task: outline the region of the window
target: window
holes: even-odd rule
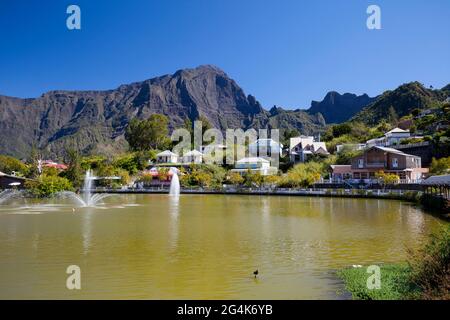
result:
[[[392,161],[392,167],[394,168],[398,168],[398,159],[397,158],[393,158]]]
[[[364,166],[364,160],[362,159],[358,159],[358,168],[363,168]]]

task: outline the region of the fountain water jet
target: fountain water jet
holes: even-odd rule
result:
[[[103,199],[112,195],[108,194],[96,194],[92,195],[92,189],[93,181],[96,177],[93,176],[91,170],[87,170],[85,176],[83,188],[81,196],[73,192],[66,191],[58,193],[56,196],[60,198],[68,198],[72,199],[76,201],[83,207],[95,206],[97,204]]]
[[[23,192],[12,189],[8,189],[10,190],[5,190],[1,192],[0,193],[0,204],[2,204],[11,199],[17,198],[22,196],[22,193]]]
[[[173,167],[168,171],[172,173],[172,177],[170,187],[169,195],[174,196],[179,196],[180,194],[180,184],[178,174],[179,170],[176,168]]]

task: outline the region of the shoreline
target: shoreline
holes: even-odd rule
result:
[[[299,190],[295,189],[270,189],[266,190],[262,189],[221,190],[195,189],[181,189],[179,194],[210,194],[233,195],[252,195],[259,196],[263,195],[270,196],[293,196],[316,197],[356,198],[367,198],[393,200],[404,200],[414,202],[414,199],[408,198],[408,196],[419,194],[417,191],[405,190],[396,190],[392,192],[378,192],[378,190],[371,190],[349,189],[350,190],[356,190],[349,192],[348,190],[340,189],[338,191],[327,189],[303,189]],[[130,194],[168,194],[170,189],[120,189],[98,188],[90,190],[93,193]]]

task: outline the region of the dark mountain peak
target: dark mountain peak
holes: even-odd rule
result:
[[[307,110],[311,114],[321,113],[328,124],[329,123],[338,123],[343,122],[349,119],[363,108],[375,100],[375,98],[370,98],[367,94],[359,95],[348,93],[341,94],[335,91],[331,91],[327,93],[322,101],[311,101],[311,107]]]
[[[273,115],[277,115],[286,111],[281,107],[274,105],[269,111],[270,115],[275,116]]]

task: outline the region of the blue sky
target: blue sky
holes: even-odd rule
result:
[[[204,64],[218,65],[241,86],[247,94],[252,94],[267,108],[277,105],[289,108],[308,108],[311,100],[321,100],[327,91],[366,93],[373,96],[406,82],[417,80],[428,86],[441,87],[450,83],[450,1],[446,0],[372,0],[265,1],[261,0],[145,0],[112,1],[72,0],[34,1],[0,0],[0,94],[21,97],[36,97],[49,90],[62,89],[74,90],[115,88],[120,85],[174,72],[179,69]],[[66,7],[71,4],[80,5],[82,15],[82,30],[69,31],[66,27]],[[366,26],[366,8],[370,3],[381,6],[382,30],[368,30]]]

